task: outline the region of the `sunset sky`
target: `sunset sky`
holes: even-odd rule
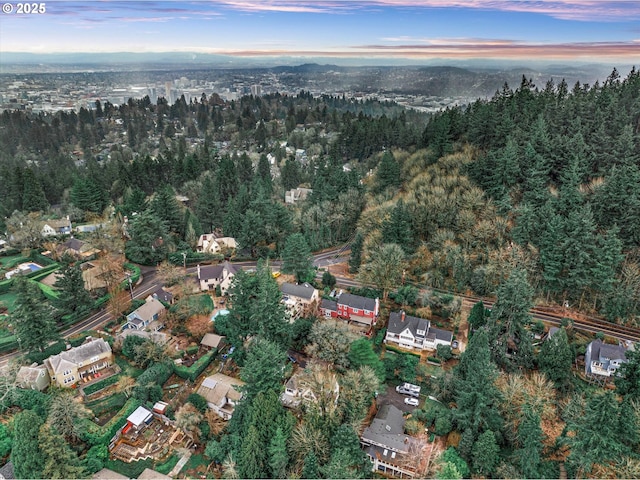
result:
[[[293,0],[175,1],[73,1],[45,1],[46,14],[17,15],[17,2],[3,2],[3,12],[11,5],[12,13],[0,13],[0,63],[2,52],[56,53],[61,52],[186,52],[224,54],[249,57],[272,56],[360,58],[454,59],[477,58],[549,60],[620,61],[637,64],[640,59],[640,1],[576,0],[343,0],[297,1]]]

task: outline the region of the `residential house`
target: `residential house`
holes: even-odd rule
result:
[[[320,311],[322,316],[345,319],[368,325],[375,324],[379,311],[379,298],[373,299],[347,293],[341,293],[334,301],[323,299],[320,305]]]
[[[605,344],[602,340],[597,339],[588,344],[585,354],[585,375],[596,378],[605,379],[616,374],[617,370],[621,364],[627,361],[625,354],[626,350],[625,346],[619,345]]]
[[[39,365],[35,363],[30,366],[24,366],[20,368],[16,376],[16,385],[21,388],[43,391],[49,386],[51,381],[49,373],[44,365]]]
[[[162,286],[158,286],[157,288],[150,293],[151,296],[164,303],[170,305],[174,303],[174,298],[173,294],[165,290]]]
[[[402,411],[393,405],[388,404],[381,407],[370,425],[363,431],[360,441],[362,447],[372,463],[372,471],[386,475],[401,478],[413,478],[416,472],[410,452],[411,448],[415,441],[412,437],[404,434],[404,427],[405,421]]]
[[[285,204],[294,204],[300,201],[304,201],[313,191],[312,189],[304,188],[299,187],[285,192]]]
[[[70,255],[78,259],[87,259],[99,253],[101,251],[95,248],[88,243],[72,237],[57,247],[56,250],[59,256]]]
[[[393,343],[403,348],[423,350],[428,349],[436,349],[438,345],[452,346],[453,332],[432,327],[429,320],[424,319],[408,315],[403,311],[398,312],[392,312],[390,315],[385,339],[385,343]]]
[[[42,228],[41,233],[43,237],[63,235],[70,235],[72,231],[72,227],[71,222],[68,217],[60,220],[48,220],[44,222]]]
[[[130,329],[142,330],[147,329],[153,331],[157,331],[163,328],[163,323],[161,320],[165,312],[165,307],[158,299],[150,295],[146,299],[145,304],[127,315],[127,322],[123,325],[122,330],[132,328]]]
[[[280,288],[282,295],[282,301],[286,307],[290,322],[292,322],[302,316],[308,316],[314,314],[317,308],[319,299],[319,294],[317,289],[307,283],[301,284],[283,283]]]
[[[242,397],[240,389],[245,383],[239,380],[220,373],[217,373],[204,379],[197,392],[206,399],[208,405],[214,412],[225,420],[229,420],[232,416],[236,405]]]
[[[44,365],[48,372],[52,382],[56,382],[60,387],[71,387],[86,376],[90,375],[108,367],[113,364],[114,358],[111,348],[107,342],[100,338],[96,339],[88,337],[86,342],[79,346],[51,356],[44,361]]]
[[[224,263],[216,265],[202,266],[198,265],[197,268],[198,279],[201,291],[215,290],[217,286],[220,286],[221,293],[225,295],[230,286],[233,278],[237,272],[239,268],[225,261]]]
[[[211,333],[206,333],[199,344],[209,350],[216,348],[218,351],[225,346],[225,339],[226,337]]]
[[[232,237],[218,237],[213,233],[208,234],[204,234],[199,237],[196,250],[203,253],[210,253],[214,254],[219,253],[224,249],[237,249],[237,241]]]

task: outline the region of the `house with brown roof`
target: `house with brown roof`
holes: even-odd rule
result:
[[[217,373],[204,379],[201,385],[197,391],[197,393],[206,399],[209,407],[217,414],[225,420],[229,420],[232,416],[236,405],[242,398],[241,387],[245,384],[241,380],[219,373]]]
[[[93,374],[112,365],[114,358],[110,345],[104,340],[100,338],[96,339],[88,337],[86,342],[79,346],[51,356],[44,360],[44,365],[49,373],[52,382],[56,383],[62,387],[71,387],[86,376]]]
[[[93,256],[99,254],[100,250],[95,248],[89,243],[72,237],[57,247],[56,250],[59,256],[70,255],[78,259],[88,259]]]
[[[211,333],[205,334],[200,343],[200,345],[208,349],[211,349],[215,348],[219,351],[225,344],[225,339],[226,337]]]

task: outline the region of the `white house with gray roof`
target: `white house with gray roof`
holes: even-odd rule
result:
[[[44,361],[44,365],[48,371],[52,382],[56,382],[60,387],[71,387],[86,376],[94,374],[99,371],[108,367],[112,364],[114,359],[110,345],[104,340],[100,338],[96,339],[88,337],[86,342],[79,346],[51,356]]]
[[[403,311],[390,313],[385,342],[395,344],[402,348],[424,350],[428,349],[433,350],[439,345],[451,346],[453,336],[453,332],[432,327],[429,320],[424,319],[408,315]]]
[[[362,447],[372,463],[372,471],[399,478],[413,478],[415,474],[415,469],[412,465],[410,452],[415,440],[404,433],[405,420],[402,411],[393,405],[382,405],[372,423],[362,433],[360,441]]]
[[[294,322],[298,317],[314,314],[317,308],[319,300],[319,294],[317,289],[307,283],[300,284],[288,283],[283,283],[280,288],[282,295],[282,301],[286,306],[290,322]]]
[[[606,344],[597,338],[588,345],[585,354],[585,374],[588,376],[593,376],[597,378],[604,378],[616,375],[617,370],[621,364],[627,361],[625,354],[626,348],[621,345]]]

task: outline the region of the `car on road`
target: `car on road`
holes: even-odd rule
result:
[[[419,400],[416,398],[410,397],[408,397],[404,399],[404,403],[411,406],[415,406],[417,407],[419,403]]]

